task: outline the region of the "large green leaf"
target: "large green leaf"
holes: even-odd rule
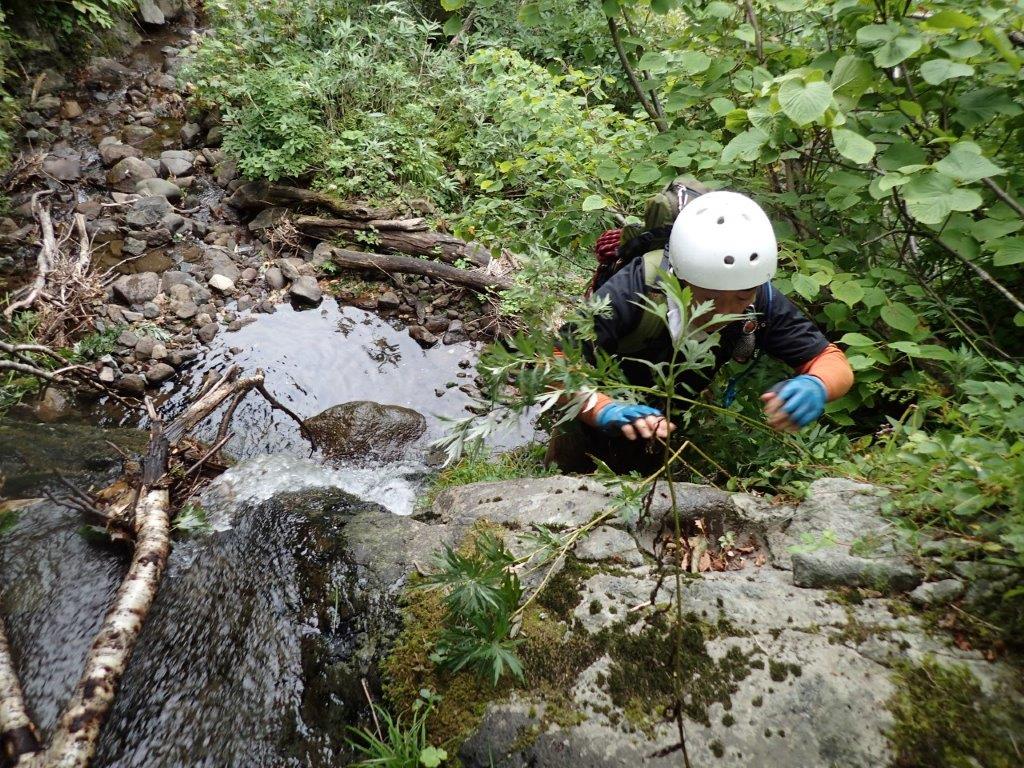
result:
[[[792,278],[792,285],[794,290],[801,296],[809,301],[813,299],[817,294],[820,288],[818,282],[808,276],[801,273],[795,273]]]
[[[969,29],[977,25],[977,23],[974,18],[960,11],[950,9],[946,9],[937,12],[929,16],[923,23],[924,25],[932,28],[941,30],[956,29]]]
[[[877,48],[874,53],[874,61],[877,66],[886,68],[896,66],[915,54],[921,49],[923,42],[921,38],[915,35],[901,35]]]
[[[832,102],[832,89],[828,84],[822,81],[807,83],[799,78],[793,78],[783,83],[778,92],[779,103],[784,113],[798,125],[806,125],[822,117]]]
[[[657,181],[661,178],[661,169],[650,163],[644,163],[634,168],[629,177],[630,181],[640,184],[648,184]]]
[[[860,333],[853,332],[844,334],[839,340],[839,343],[843,344],[849,347],[873,347],[877,342]]]
[[[851,54],[842,57],[837,61],[833,69],[830,83],[837,101],[846,101],[844,108],[850,109],[856,105],[862,95],[874,85],[876,80],[874,69],[867,60]]]
[[[932,85],[938,85],[948,80],[973,75],[975,71],[973,66],[948,59],[941,58],[927,61],[922,64],[920,69],[921,75],[926,82]]]
[[[891,327],[909,334],[917,330],[918,324],[918,319],[915,313],[906,304],[899,302],[895,302],[881,306],[880,315],[883,321]]]
[[[767,141],[768,135],[759,129],[751,128],[746,131],[734,137],[722,151],[722,162],[731,163],[738,159],[749,162],[756,160],[760,155],[761,150]]]
[[[892,22],[884,24],[871,24],[860,27],[857,31],[856,38],[859,44],[868,46],[879,43],[887,42],[891,41],[897,37],[900,31],[900,27]]]
[[[844,282],[834,283],[830,286],[831,294],[838,300],[851,307],[864,298],[865,294],[864,288],[856,280],[849,280]]]
[[[875,144],[855,131],[843,128],[833,128],[832,133],[833,141],[838,152],[844,157],[858,164],[866,164],[874,157],[876,150]]]
[[[582,211],[592,211],[604,209],[607,205],[607,201],[600,195],[593,194],[589,196],[582,202]]]
[[[673,71],[680,71],[683,73],[691,75],[705,72],[710,67],[712,60],[710,56],[702,51],[688,50],[676,55],[673,60]]]
[[[934,164],[935,170],[944,175],[963,183],[972,183],[984,178],[1002,174],[1004,171],[982,155],[979,146],[971,142],[962,141],[953,145],[946,157]]]
[[[907,203],[908,211],[917,221],[927,224],[940,224],[952,210],[951,200],[955,187],[952,179],[931,171],[914,174],[909,182],[902,186],[902,191]]]
[[[448,11],[452,11],[457,10],[461,8],[465,5],[465,0],[441,0],[441,5],[444,10]]]
[[[998,267],[1018,264],[1024,262],[1024,238],[1018,237],[1013,238],[1005,238],[997,242],[997,248],[993,257],[993,264]]]

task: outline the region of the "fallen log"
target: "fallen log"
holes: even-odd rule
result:
[[[326,194],[317,191],[259,181],[242,184],[225,202],[235,208],[243,210],[259,210],[272,206],[306,206],[312,208],[322,208],[345,218],[365,221],[374,220],[387,220],[397,218],[400,212],[394,209],[381,209],[354,203],[346,203]]]
[[[464,286],[480,292],[491,290],[507,290],[513,284],[507,278],[489,274],[481,270],[465,270],[446,264],[405,256],[367,253],[332,247],[328,252],[331,262],[338,267],[348,269],[375,271],[421,275]]]
[[[53,262],[57,255],[57,248],[53,225],[49,209],[39,201],[41,197],[50,194],[50,192],[37,192],[32,195],[31,202],[31,209],[40,226],[41,234],[41,244],[37,258],[36,275],[32,284],[28,287],[27,294],[22,298],[9,304],[3,312],[8,321],[16,310],[31,308],[44,290]]]
[[[18,765],[22,756],[30,755],[39,751],[40,745],[37,732],[28,714],[2,622],[0,620],[0,739],[4,765]]]
[[[347,232],[373,230],[375,243],[381,250],[439,259],[449,264],[464,260],[482,267],[488,265],[491,260],[490,252],[478,244],[466,242],[450,234],[431,231],[372,226],[379,222],[370,221],[359,223],[344,219],[330,219],[313,216],[299,216],[293,222],[296,229],[306,235],[326,240],[345,236]],[[355,235],[350,235],[348,239],[356,241]]]

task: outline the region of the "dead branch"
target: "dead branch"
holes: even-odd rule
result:
[[[326,240],[342,237],[358,231],[373,231],[373,238],[382,250],[417,256],[436,258],[449,264],[465,260],[480,266],[487,266],[491,260],[490,252],[478,244],[466,242],[452,235],[424,230],[371,228],[372,222],[360,223],[345,219],[329,219],[312,216],[299,216],[294,223],[295,228],[306,235]],[[356,242],[355,234],[347,236],[348,240]]]
[[[339,267],[350,269],[382,271],[389,274],[394,272],[421,275],[468,287],[476,291],[505,290],[511,287],[511,282],[504,277],[491,275],[479,270],[465,270],[449,265],[405,256],[358,252],[339,248],[330,248],[330,260]]]
[[[629,59],[622,42],[619,27],[614,17],[609,16],[607,20],[613,44],[632,88],[639,101],[654,123],[660,133],[668,132],[668,124],[648,97]]]
[[[31,200],[31,209],[39,224],[41,231],[42,241],[37,258],[36,275],[25,297],[10,304],[4,310],[5,317],[9,320],[16,310],[30,308],[37,300],[45,287],[52,263],[57,251],[56,242],[49,208],[40,202],[42,197],[51,194],[50,190],[33,193]]]
[[[22,756],[38,752],[41,749],[37,731],[27,711],[2,621],[0,621],[0,737],[5,764],[19,765]]]

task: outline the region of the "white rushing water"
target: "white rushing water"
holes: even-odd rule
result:
[[[243,505],[262,502],[279,493],[314,488],[337,488],[366,501],[377,503],[397,514],[408,515],[413,512],[418,489],[426,468],[421,463],[399,462],[371,468],[333,467],[311,460],[283,454],[273,454],[248,459],[223,473],[202,492],[200,500],[215,530],[224,530],[230,527],[234,512]]]

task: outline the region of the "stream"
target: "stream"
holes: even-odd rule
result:
[[[153,125],[134,146],[144,155],[177,148],[182,119],[161,79],[192,30],[158,30],[126,59],[130,72],[102,64],[127,82],[114,89],[93,85],[71,94],[86,110],[80,123],[52,119],[28,139],[78,168],[54,187],[62,204],[87,212],[99,264],[125,273],[154,274],[164,282],[156,298],[121,307],[112,299],[97,308],[98,329],[127,323],[169,348],[162,356],[123,335],[104,363],[124,389],[141,381],[165,419],[181,411],[207,379],[236,364],[245,372],[264,371],[268,391],[305,419],[339,403],[364,400],[410,408],[425,416],[427,430],[394,462],[332,461],[312,451],[293,421],[251,396],[235,411],[225,453],[239,461],[201,493],[212,532],[176,532],[167,571],[101,736],[94,766],[342,766],[351,762],[345,731],[366,708],[361,679],[368,667],[364,649],[372,644],[372,601],[361,591],[362,574],[344,555],[345,525],[356,513],[377,508],[408,516],[436,466],[429,444],[444,434],[445,419],[466,416],[480,341],[452,338],[425,349],[394,314],[371,312],[327,296],[310,308],[262,285],[269,255],[222,202],[214,175],[197,172],[182,208],[191,204],[190,233],[149,249],[127,264],[118,262],[132,238],[103,180],[105,160],[97,148],[131,104],[151,107],[132,113],[133,125]],[[147,441],[148,421],[109,402],[86,402],[49,410],[26,406],[0,421],[0,493],[19,507],[0,549],[0,606],[29,709],[44,735],[51,729],[80,676],[82,663],[124,573],[130,553],[83,528],[82,514],[57,502],[66,492],[60,475],[80,487],[98,489],[121,472],[118,450],[140,451]],[[222,298],[205,287],[208,277],[231,269],[241,290]],[[493,449],[521,445],[533,436],[526,423],[493,441]],[[8,259],[25,265],[3,277],[7,288],[17,287],[33,255],[24,247]],[[200,440],[214,438],[217,415],[195,433]],[[402,295],[417,314],[424,315],[424,301]],[[442,312],[447,300],[430,302],[425,311]],[[210,314],[202,328],[191,317]],[[160,364],[174,375],[157,378]]]

